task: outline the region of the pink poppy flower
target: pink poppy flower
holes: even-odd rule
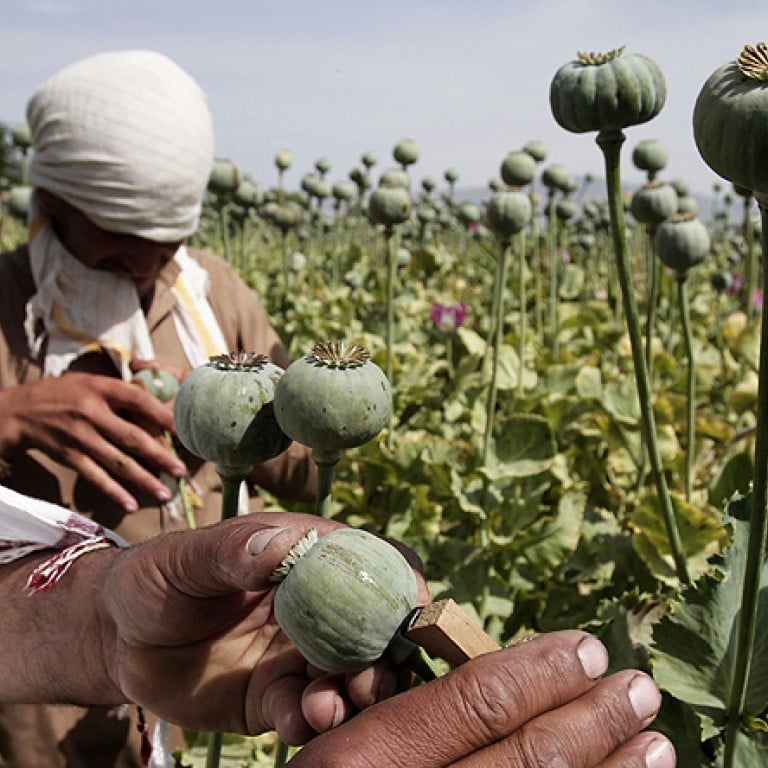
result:
[[[454,332],[458,327],[462,325],[466,317],[467,311],[467,307],[463,302],[458,302],[451,305],[444,305],[438,302],[432,302],[430,310],[430,316],[436,328],[445,332]]]

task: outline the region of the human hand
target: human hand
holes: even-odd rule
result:
[[[2,391],[3,424],[0,428],[0,444],[7,459],[17,452],[35,448],[76,471],[103,493],[128,511],[136,510],[138,504],[127,485],[162,502],[170,499],[171,493],[156,475],[162,471],[175,478],[184,477],[187,471],[182,461],[154,436],[173,428],[172,410],[140,387],[112,377],[73,372],[56,378],[46,378]]]
[[[640,671],[627,670],[602,678],[608,664],[607,652],[597,639],[578,631],[563,631],[537,637],[529,642],[487,654],[468,662],[439,679],[373,705],[349,721],[309,742],[289,763],[290,768],[330,768],[337,765],[364,768],[531,768],[537,766],[580,768],[674,768],[675,750],[662,734],[640,731],[653,721],[662,700],[653,680]]]
[[[321,535],[341,526],[336,522],[302,514],[271,513],[237,518],[200,529],[166,534],[119,553],[105,576],[100,608],[113,628],[117,646],[106,662],[115,685],[126,697],[167,720],[188,728],[253,734],[273,729],[288,743],[301,744],[407,684],[410,674],[383,660],[356,674],[334,676],[311,667],[276,625],[272,609],[275,584],[268,579],[290,549],[312,527]],[[429,601],[424,582],[420,579],[421,603]]]

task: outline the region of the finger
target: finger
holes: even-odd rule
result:
[[[296,513],[255,514],[218,523],[165,538],[158,546],[164,546],[163,567],[167,577],[175,587],[188,595],[198,597],[210,597],[242,591],[258,591],[276,587],[271,575],[296,543],[313,527],[321,535],[342,525],[333,521]]]
[[[121,480],[135,488],[142,493],[148,495],[161,504],[170,501],[173,495],[172,491],[155,475],[139,463],[134,457],[108,442],[99,438],[94,440],[89,447],[90,457],[99,466],[100,470],[91,472],[98,480],[101,487],[108,479],[111,486],[120,484],[116,481]],[[174,468],[174,475],[178,476],[177,472]]]
[[[339,675],[327,675],[310,682],[305,688],[301,698],[301,710],[306,721],[318,734],[336,727],[354,714],[356,710],[344,694],[344,677]]]
[[[676,755],[674,747],[670,740],[660,734],[652,732],[644,732],[636,736],[623,745],[604,761],[600,763],[598,768],[676,768]]]
[[[265,689],[262,699],[262,715],[267,725],[277,731],[278,736],[288,745],[298,745],[303,744],[317,734],[303,716],[301,704],[302,695],[307,684],[306,678],[302,676],[283,676],[276,680]]]
[[[343,742],[349,765],[428,766],[447,765],[512,734],[531,719],[574,700],[592,688],[608,666],[608,657],[604,647],[594,638],[580,631],[565,631],[540,636],[527,643],[486,654],[468,662],[439,679],[387,699],[362,712],[347,723],[313,741],[308,752],[295,763],[297,768],[323,764]],[[425,759],[425,745],[429,745],[429,758]]]
[[[491,765],[566,765],[572,768],[595,768],[654,719],[661,704],[661,694],[651,678],[640,672],[628,670],[601,681],[590,691],[581,697],[528,722],[506,739],[496,742],[482,751],[452,764],[452,768],[479,768]],[[631,762],[617,762],[618,766],[640,765],[641,752],[629,750],[622,759]]]
[[[115,415],[114,417],[104,421],[100,430],[107,443],[114,446],[135,459],[134,463],[118,468],[121,477],[146,485],[149,476],[159,483],[152,473],[140,466],[139,462],[155,468],[159,471],[164,471],[176,478],[184,477],[187,473],[187,469],[183,462],[170,449],[168,444],[140,426]],[[136,472],[137,466],[140,471]]]
[[[63,462],[70,466],[84,479],[94,486],[106,496],[128,512],[135,512],[138,508],[138,503],[135,497],[116,481],[103,467],[86,455],[73,449],[65,448],[60,453]]]
[[[160,432],[172,428],[173,420],[172,413],[167,406],[142,387],[136,386],[132,383],[109,377],[94,377],[89,383],[90,387],[98,391],[113,411],[124,411],[141,417],[146,421],[152,423]]]
[[[411,678],[411,674],[408,670],[395,666],[390,661],[381,660],[359,672],[347,675],[345,687],[350,700],[357,709],[364,709],[374,704],[378,701],[388,698],[398,692],[406,689]]]

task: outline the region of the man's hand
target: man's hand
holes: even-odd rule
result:
[[[321,535],[341,526],[337,523],[308,515],[272,513],[239,518],[200,529],[167,534],[120,553],[105,578],[102,596],[103,613],[115,623],[116,665],[110,675],[124,695],[165,719],[189,728],[254,734],[275,728],[288,743],[298,744],[339,723],[361,709],[404,686],[410,675],[385,660],[355,675],[330,675],[311,667],[277,626],[272,609],[276,585],[269,577],[296,542],[314,527]],[[425,585],[420,576],[421,603],[429,601]]]
[[[287,743],[306,745],[290,764],[299,768],[347,765],[359,768],[527,767],[535,765],[613,768],[673,767],[674,752],[664,736],[639,732],[654,720],[661,697],[652,679],[637,670],[624,671],[603,679],[609,659],[598,640],[578,630],[554,633],[471,660],[439,680],[387,698],[403,687],[403,673],[385,661],[354,675],[328,675],[310,667],[275,624],[272,609],[274,587],[268,577],[290,548],[309,528],[316,527],[321,535],[339,526],[335,522],[304,515],[275,513],[235,519],[194,531],[164,535],[120,554],[104,581],[103,609],[114,624],[117,639],[113,679],[126,696],[166,719],[194,729],[252,733],[275,729]]]
[[[668,739],[655,732],[639,732],[653,721],[662,700],[653,680],[641,672],[628,669],[601,680],[609,662],[604,647],[594,638],[579,631],[562,631],[538,637],[527,643],[487,654],[468,662],[439,679],[379,703],[306,745],[289,764],[293,768],[330,768],[337,765],[359,768],[508,768],[674,768],[674,750]]]
[[[140,387],[112,377],[80,373],[68,373],[58,378],[48,378],[0,391],[0,406],[4,417],[0,426],[0,454],[11,461],[20,451],[36,448],[75,471],[128,511],[137,509],[137,500],[124,486],[129,485],[161,502],[170,500],[171,492],[156,476],[162,471],[176,478],[186,475],[185,464],[155,437],[173,426],[172,410]]]

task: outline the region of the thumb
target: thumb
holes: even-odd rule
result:
[[[167,579],[179,590],[193,597],[212,597],[239,591],[260,591],[276,586],[271,576],[293,546],[313,528],[321,535],[339,527],[338,523],[307,515],[271,513],[264,515],[252,515],[218,523],[192,531],[179,533],[172,546],[174,555],[168,561]]]

